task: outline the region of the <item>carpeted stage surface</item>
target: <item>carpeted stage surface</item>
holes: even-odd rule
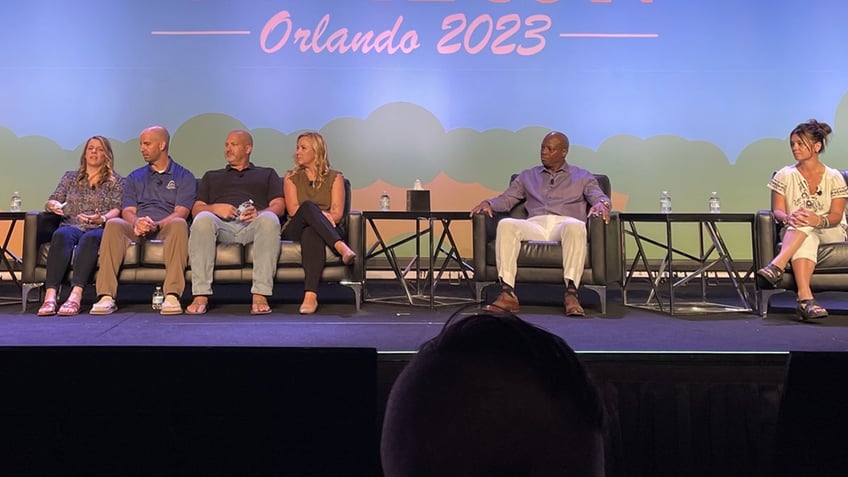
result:
[[[159,316],[149,305],[150,286],[125,286],[120,291],[118,313],[106,316],[94,316],[87,313],[95,297],[87,290],[81,315],[73,317],[37,317],[36,292],[23,314],[19,303],[0,306],[0,346],[42,345],[255,346],[305,347],[374,347],[380,352],[410,352],[438,332],[444,322],[460,309],[459,305],[439,307],[393,305],[367,302],[357,312],[353,304],[353,292],[345,287],[330,284],[321,289],[319,312],[310,316],[298,315],[298,306],[303,292],[296,286],[278,286],[272,299],[273,314],[252,317],[249,313],[249,289],[245,286],[218,286],[208,314],[199,316]],[[752,313],[677,314],[673,315],[621,305],[621,292],[615,288],[609,292],[607,314],[601,315],[597,298],[593,293],[581,291],[581,298],[587,313],[586,318],[565,317],[562,312],[560,287],[551,286],[517,287],[521,303],[520,316],[562,337],[578,352],[743,352],[848,351],[848,299],[841,293],[821,293],[818,300],[832,312],[829,318],[805,323],[797,320],[794,311],[794,294],[787,293],[774,297],[768,315],[764,318]],[[371,297],[393,295],[401,290],[390,282],[371,280],[368,285]],[[442,286],[438,292],[455,296],[469,296],[465,286]],[[17,294],[7,283],[2,296],[13,297]],[[186,294],[183,304],[191,298]]]
[[[151,286],[122,286],[116,313],[106,316],[88,315],[94,292],[88,289],[83,305],[84,313],[73,317],[37,317],[36,293],[23,313],[20,303],[0,306],[0,421],[0,460],[7,475],[271,475],[380,477],[378,450],[382,415],[391,385],[421,343],[435,335],[453,314],[473,312],[453,305],[434,309],[369,302],[356,312],[351,289],[332,284],[320,289],[320,306],[316,315],[299,316],[300,286],[277,286],[270,315],[250,316],[248,286],[219,286],[206,316],[161,316],[150,308]],[[522,317],[564,338],[578,353],[601,390],[608,408],[607,477],[650,476],[694,476],[847,475],[848,454],[822,446],[848,427],[848,413],[839,413],[848,383],[840,376],[848,361],[848,351],[848,303],[840,293],[817,295],[832,316],[812,323],[799,322],[794,315],[794,294],[777,295],[765,319],[753,313],[681,314],[674,316],[622,305],[620,289],[609,291],[607,313],[602,315],[595,294],[580,292],[588,316],[577,318],[562,315],[562,286],[518,286]],[[812,351],[811,363],[795,371],[809,382],[794,388],[801,393],[792,422],[810,426],[779,433],[785,390],[790,388],[793,351]],[[368,282],[370,298],[392,296],[401,290],[390,281]],[[456,297],[469,296],[468,287],[444,285],[438,293]],[[718,286],[710,290],[716,301],[732,301],[734,296]],[[0,283],[0,297],[20,297],[13,285]],[[804,442],[788,441],[780,435],[805,435]],[[809,416],[818,409],[826,416]]]

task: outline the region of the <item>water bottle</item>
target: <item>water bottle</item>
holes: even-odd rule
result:
[[[720,199],[717,192],[712,192],[709,198],[709,209],[710,213],[720,213]]]
[[[155,310],[161,310],[164,299],[164,294],[161,286],[156,286],[152,296],[152,308]]]
[[[672,200],[667,190],[662,192],[660,199],[660,213],[672,213]]]
[[[390,197],[387,191],[383,191],[382,195],[380,197],[379,202],[380,210],[382,211],[386,211],[390,210]]]
[[[248,199],[239,205],[237,209],[237,213],[236,220],[242,220],[242,217],[245,213],[248,207],[254,205],[254,201],[252,199]]]
[[[22,209],[22,198],[19,192],[15,191],[11,196],[10,207],[10,211],[15,212],[20,212]]]
[[[423,186],[421,180],[419,179],[415,179],[413,187],[413,190],[423,190]]]

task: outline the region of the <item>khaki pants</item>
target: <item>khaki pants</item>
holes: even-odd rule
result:
[[[132,224],[120,218],[107,221],[101,240],[98,263],[99,268],[96,279],[96,292],[98,296],[108,295],[116,299],[118,283],[117,277],[127,249],[132,241],[139,242],[149,239],[161,239],[164,243],[165,279],[163,290],[165,294],[182,295],[185,287],[185,271],[188,261],[188,223],[182,219],[173,219],[163,226],[155,236],[143,238],[134,235]]]

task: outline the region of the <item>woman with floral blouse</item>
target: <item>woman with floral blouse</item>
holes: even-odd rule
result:
[[[114,171],[114,157],[110,141],[101,135],[89,138],[81,154],[78,170],[66,172],[45,205],[46,211],[62,216],[60,225],[53,235],[47,259],[44,300],[38,311],[38,316],[71,316],[79,313],[83,289],[90,281],[97,265],[98,251],[105,222],[120,215],[120,207],[125,179]],[[68,273],[72,264],[71,292],[63,305],[57,309],[57,299],[59,286]]]

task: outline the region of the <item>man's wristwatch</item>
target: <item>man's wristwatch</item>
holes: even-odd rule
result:
[[[611,210],[611,204],[609,200],[605,199],[602,199],[598,202],[608,209],[606,210]]]

